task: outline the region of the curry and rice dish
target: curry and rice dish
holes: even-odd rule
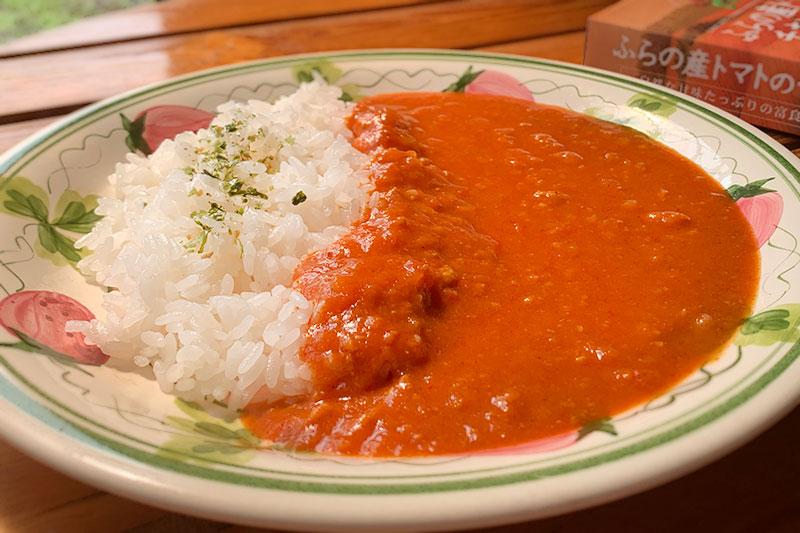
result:
[[[656,397],[718,354],[749,312],[754,298],[759,267],[756,240],[747,222],[726,191],[700,168],[668,148],[631,129],[558,108],[503,96],[447,93],[402,93],[368,97],[353,105],[340,102],[338,89],[315,82],[274,103],[225,104],[210,128],[168,140],[148,158],[133,156],[110,178],[114,193],[99,202],[103,220],[79,243],[93,252],[79,266],[106,288],[103,318],[71,325],[115,360],[151,368],[162,390],[199,402],[218,402],[240,411],[244,425],[260,437],[292,449],[344,455],[397,456],[467,453],[511,446],[573,430]]]

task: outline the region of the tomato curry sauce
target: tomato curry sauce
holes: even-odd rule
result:
[[[410,93],[375,96],[357,103],[349,122],[355,147],[372,156],[371,178],[374,188],[369,209],[346,237],[304,259],[296,271],[295,286],[316,304],[299,357],[312,368],[314,393],[301,400],[273,405],[253,404],[242,413],[243,422],[257,435],[295,449],[347,455],[390,456],[462,453],[514,445],[572,430],[624,410],[660,394],[717,354],[751,309],[758,273],[757,245],[751,230],[729,195],[699,167],[668,148],[631,129],[558,108],[492,95]]]

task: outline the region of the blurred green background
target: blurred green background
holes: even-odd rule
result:
[[[111,11],[146,3],[152,3],[153,0],[0,0],[0,42],[3,42],[68,23],[78,19]]]

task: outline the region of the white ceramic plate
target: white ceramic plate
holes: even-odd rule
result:
[[[26,140],[0,158],[0,291],[49,290],[68,295],[98,313],[100,289],[88,284],[74,268],[75,251],[69,244],[92,224],[92,194],[103,194],[105,178],[127,151],[120,113],[132,118],[154,106],[174,105],[210,111],[228,99],[274,99],[297,88],[298,79],[315,68],[353,97],[393,91],[441,91],[469,68],[499,72],[521,81],[537,101],[562,106],[635,127],[693,159],[726,187],[769,178],[773,192],[738,201],[764,240],[757,314],[746,322],[724,354],[663,396],[585,431],[536,442],[505,454],[401,460],[338,459],[273,450],[234,423],[225,423],[160,393],[154,382],[105,367],[87,367],[39,353],[18,338],[3,331],[0,366],[0,433],[22,450],[68,474],[118,494],[182,512],[241,523],[284,528],[350,529],[369,526],[390,529],[475,527],[553,515],[615,499],[670,480],[721,456],[759,433],[795,406],[800,396],[799,326],[800,298],[798,241],[800,213],[798,160],[772,139],[745,123],[696,100],[634,79],[578,66],[519,57],[451,51],[369,51],[290,57],[220,68],[156,84],[85,108]],[[24,309],[24,301],[13,311],[26,315],[33,343],[47,331],[37,310]],[[31,208],[18,208],[30,195],[40,200]],[[64,223],[64,212],[71,204],[73,223]]]

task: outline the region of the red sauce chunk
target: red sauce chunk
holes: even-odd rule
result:
[[[718,353],[751,309],[758,275],[757,244],[750,228],[729,195],[699,167],[668,148],[631,129],[553,107],[492,95],[410,93],[375,96],[358,103],[349,121],[354,146],[372,157],[371,177],[374,187],[369,209],[346,237],[304,259],[295,274],[295,287],[316,304],[299,357],[312,368],[314,393],[305,399],[269,405],[250,404],[241,419],[256,435],[294,449],[346,455],[395,456],[465,453],[508,446],[570,431],[637,405],[667,390]]]

